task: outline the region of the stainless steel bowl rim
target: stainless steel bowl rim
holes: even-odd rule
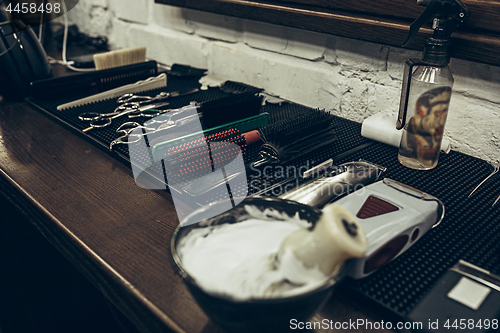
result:
[[[197,283],[196,279],[189,274],[184,267],[177,253],[176,246],[177,238],[183,227],[181,223],[174,231],[170,243],[170,251],[171,257],[174,263],[174,267],[179,275],[184,279],[210,296],[219,298],[229,302],[251,304],[263,304],[281,303],[284,301],[290,301],[298,299],[305,298],[317,293],[322,292],[334,286],[340,278],[338,275],[330,278],[316,288],[300,294],[294,294],[282,297],[264,298],[258,298],[238,299],[225,294],[215,293],[207,291]],[[292,201],[284,200],[276,198],[262,197],[247,197],[237,206],[244,204],[277,204],[297,207],[297,211],[308,211],[318,217],[321,215],[321,210],[302,204]],[[191,217],[201,213],[213,207],[218,204],[222,204],[227,201],[221,201],[213,204],[205,206],[193,212],[183,219],[183,222],[187,220]],[[310,221],[313,223],[316,221]]]

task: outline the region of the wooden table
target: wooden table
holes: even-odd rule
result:
[[[170,195],[165,191],[154,191],[141,188],[135,184],[130,168],[32,108],[24,102],[10,102],[0,101],[0,192],[19,202],[41,233],[143,332],[224,332],[221,328],[209,320],[198,306],[181,280],[176,274],[170,261],[168,248],[171,236],[179,221]],[[336,293],[323,310],[314,317],[313,321],[325,318],[339,322],[368,318],[372,321],[381,321],[371,310],[357,303],[341,293]],[[354,332],[348,329],[339,331]]]

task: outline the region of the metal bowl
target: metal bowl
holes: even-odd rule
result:
[[[332,294],[334,285],[338,282],[338,277],[332,277],[315,289],[301,294],[286,297],[243,300],[234,299],[226,295],[210,293],[202,289],[195,279],[187,273],[177,253],[177,246],[180,240],[191,230],[195,228],[202,228],[227,223],[238,223],[245,220],[245,205],[252,205],[257,207],[262,211],[267,208],[272,208],[280,212],[284,212],[290,216],[294,216],[298,212],[300,218],[315,223],[321,214],[320,210],[296,202],[272,198],[250,198],[244,200],[234,208],[224,213],[196,224],[189,224],[190,220],[199,220],[199,216],[209,216],[211,210],[219,211],[217,206],[227,204],[223,202],[201,208],[185,218],[181,225],[188,225],[184,227],[178,226],[171,239],[171,257],[175,268],[199,305],[212,320],[222,326],[232,331],[261,332],[270,332],[285,331],[289,329],[291,318],[300,321],[307,321],[328,301]],[[269,223],[283,223],[283,222],[270,219]]]

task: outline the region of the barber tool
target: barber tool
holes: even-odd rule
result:
[[[433,0],[429,2],[420,0],[420,4],[427,4],[426,8],[418,18],[411,24],[409,35],[403,46],[410,42],[422,26],[432,19],[433,23],[432,28],[434,32],[432,37],[427,39],[421,60],[408,59],[405,63],[403,82],[398,120],[396,126],[398,130],[403,129],[402,137],[399,148],[398,159],[401,164],[412,169],[427,170],[434,168],[437,164],[454,80],[448,64],[450,60],[450,37],[453,31],[467,20],[469,12],[465,5],[459,0]],[[409,108],[410,121],[406,121]]]
[[[291,119],[285,119],[266,126],[260,129],[261,137],[265,143],[261,146],[258,158],[252,165],[255,167],[271,164],[284,164],[305,154],[329,144],[336,140],[334,129],[332,122],[332,116],[326,111],[317,109],[306,114],[295,117]]]
[[[244,137],[240,134],[238,130],[230,130],[206,136],[193,141],[174,146],[169,149],[163,161],[167,178],[170,185],[195,179],[210,173],[217,169],[220,169],[240,155],[245,153],[246,147],[246,142]]]
[[[102,114],[90,112],[83,113],[79,115],[79,119],[83,121],[86,120],[90,120],[90,126],[82,130],[84,133],[94,128],[102,128],[107,126],[111,124],[112,120],[129,114],[133,112],[137,114],[143,112],[150,111],[153,109],[159,114],[162,110],[155,109],[163,106],[168,105],[168,102],[161,102],[159,103],[140,107],[136,104],[132,103],[131,105],[123,105],[116,108],[114,112],[106,114]]]
[[[198,115],[194,114],[192,117],[196,118],[196,116],[200,118],[204,128],[211,128],[220,124],[242,119],[259,113],[261,104],[262,98],[252,93],[235,96],[231,96],[201,103],[193,103],[180,109],[171,111],[168,115],[171,119],[171,121],[164,122],[158,127],[157,131],[164,130],[176,126],[175,122],[185,118],[184,114],[189,110],[193,108],[197,109]]]
[[[228,80],[225,80],[212,75],[205,75],[198,80],[201,85],[201,90],[207,90],[209,87],[214,88],[218,88],[222,91],[228,93],[234,94],[249,93],[260,93],[264,91],[264,89],[259,88],[242,83]]]
[[[471,197],[474,192],[489,179],[494,175],[500,170],[500,162],[489,162],[490,165],[493,166],[493,171],[484,179],[472,190],[468,196],[469,197]],[[493,207],[500,199],[500,195],[494,202],[492,205]]]
[[[229,81],[226,81],[220,85],[220,90],[227,93],[237,94],[246,93],[259,93],[263,91],[264,89],[259,88],[242,83],[228,80]]]
[[[439,225],[444,217],[445,209],[443,203],[437,198],[407,185],[387,178],[365,187],[361,191],[357,191],[337,201],[336,204],[340,205],[354,215],[367,236],[368,248],[363,258],[347,261],[344,273],[355,278],[363,278],[373,273],[376,269],[400,255],[410,247],[429,230]]]
[[[236,170],[226,171],[224,177],[222,177],[217,173],[204,175],[203,182],[201,182],[196,179],[184,182],[178,189],[191,197],[199,197],[203,195],[209,195],[214,191],[219,191],[221,187],[226,185],[226,183],[241,177],[241,183],[247,184],[246,173],[247,164],[239,166],[241,167]],[[244,157],[248,150],[244,148],[260,139],[258,131],[255,130],[240,134],[241,140],[233,140],[233,142],[237,142],[241,149],[241,153]],[[239,125],[235,125],[235,128],[230,128],[231,124],[227,124],[227,129],[214,131],[204,131],[204,136],[207,137],[220,133],[241,133],[238,129]],[[182,143],[182,147],[190,147],[193,141],[179,140],[172,140],[170,147],[166,146],[162,148],[170,150],[173,146],[174,142]],[[168,153],[162,153],[162,157],[168,155]],[[154,154],[153,155],[155,159],[159,157]],[[195,137],[195,135],[191,135],[190,137]]]
[[[197,139],[199,135],[208,134],[213,134],[231,128],[222,125],[241,122],[241,124],[252,123],[255,125],[263,122],[267,123],[268,117],[267,113],[259,115],[262,98],[252,93],[248,94],[235,95],[201,103],[193,103],[179,109],[170,111],[166,114],[153,118],[144,124],[147,127],[155,127],[154,131],[132,131],[112,141],[110,145],[111,150],[116,144],[129,144],[139,142],[146,135],[150,144],[155,161],[159,161],[164,157],[165,149],[167,149],[172,145],[183,141]],[[207,130],[203,131],[191,131],[182,136],[177,134],[173,137],[170,135],[173,130],[179,131],[180,127],[194,122],[195,121],[201,121],[201,126]],[[248,129],[244,126],[238,128],[241,132],[255,129],[256,127]],[[156,118],[162,119],[158,122]]]
[[[158,127],[152,127],[145,126],[140,125],[133,128],[129,127],[126,131],[119,131],[125,134],[117,138],[110,143],[110,150],[114,146],[118,144],[130,144],[135,143],[143,139],[145,136],[154,134],[171,129],[176,129],[180,127],[191,123],[196,120],[200,118],[200,114],[196,113],[190,115],[172,120],[172,117],[168,117],[168,119],[163,122],[160,122]],[[184,107],[182,111],[190,110]],[[195,106],[191,106],[191,109],[195,108]],[[142,131],[146,129],[146,132]]]
[[[328,300],[340,279],[335,275],[329,276],[306,285],[296,285],[282,278],[281,271],[274,275],[278,278],[275,285],[272,280],[275,264],[273,253],[278,252],[283,239],[282,228],[299,221],[304,228],[315,225],[321,217],[321,211],[299,203],[272,198],[261,198],[249,197],[232,209],[227,211],[227,201],[205,206],[201,208],[182,220],[180,225],[174,232],[171,243],[170,250],[175,268],[186,284],[199,305],[216,322],[231,331],[238,331],[265,332],[280,332],[289,328],[290,317],[306,323]],[[262,291],[249,295],[241,295],[242,285],[216,266],[213,271],[202,269],[197,270],[204,276],[197,275],[195,271],[189,269],[184,245],[192,244],[189,240],[205,241],[213,236],[222,235],[217,232],[221,229],[224,237],[226,231],[232,232],[233,228],[245,227],[245,222],[256,219],[262,222],[256,228],[243,230],[241,237],[231,235],[230,242],[212,242],[222,246],[229,244],[229,253],[237,253],[242,255],[232,256],[238,264],[245,265],[255,263],[257,267],[251,265],[246,274],[236,276],[245,281]],[[354,238],[348,233],[341,220],[333,221],[333,225],[326,223],[325,228],[317,227],[332,237],[337,236],[344,245]],[[217,280],[222,288],[236,287],[230,291],[214,292],[205,288],[204,281],[211,282],[211,277]],[[208,259],[219,258],[217,264],[226,264],[230,258],[210,255]],[[198,247],[200,256],[212,253]],[[351,251],[342,247],[337,254]],[[267,249],[272,250],[263,257],[259,254],[265,253]],[[247,244],[252,247],[245,250]],[[263,280],[263,276],[272,278]],[[252,246],[256,240],[257,246]],[[272,285],[269,291],[269,281]],[[361,230],[358,237],[362,237]],[[194,256],[198,254],[195,249]]]
[[[167,74],[177,77],[187,78],[194,77],[201,77],[205,75],[208,70],[206,69],[201,69],[192,67],[187,65],[178,64],[174,64],[167,70]]]
[[[334,160],[331,159],[309,170],[304,173],[304,178],[316,173],[322,169],[325,171],[320,177],[313,179],[298,187],[279,196],[281,199],[299,202],[317,208],[321,208],[330,202],[346,194],[359,189],[377,180],[382,173],[386,171],[386,168],[364,161],[350,162],[342,164],[336,167],[332,166]]]
[[[70,108],[84,105],[109,99],[117,98],[121,96],[126,93],[137,93],[149,90],[166,87],[167,81],[167,75],[163,73],[155,77],[151,77],[145,80],[139,81],[135,83],[126,85],[96,94],[74,101],[57,106],[57,111],[63,111]]]
[[[269,114],[264,112],[259,114],[238,120],[209,128],[202,131],[203,135],[209,135],[232,129],[237,129],[246,138],[247,144],[251,144],[260,141],[260,137],[259,132],[254,129],[267,125],[269,118]],[[199,136],[202,133],[196,132],[188,134],[171,139],[157,138],[151,141],[153,160],[158,161],[163,158],[166,149],[171,146],[171,145],[190,140],[195,137]]]
[[[163,146],[165,152],[161,154],[164,162],[167,159],[171,160],[172,152],[188,157],[186,164],[193,170],[193,174],[201,168],[200,163],[201,159],[197,159],[195,148],[201,142],[206,139],[211,142],[210,147],[214,146],[214,141],[224,141],[238,144],[239,148],[233,145],[217,146],[212,150],[211,155],[214,155],[214,151],[219,154],[219,162],[213,165],[226,165],[222,161],[232,162],[240,153],[245,156],[247,152],[246,147],[257,140],[258,134],[256,130],[240,134],[241,132],[236,128],[229,128],[229,125],[227,129],[214,131],[204,131],[202,139],[180,140],[173,140],[169,146]],[[191,180],[184,178],[182,186],[177,189],[192,197],[199,197],[203,195],[209,195],[214,191],[219,191],[221,186],[225,186],[229,182],[241,177],[242,183],[247,184],[246,171],[247,165],[240,164],[238,168],[233,168],[230,170],[225,170],[224,177],[219,174],[211,174],[205,171],[202,183],[196,178]],[[201,148],[200,154],[207,154],[206,146]],[[229,137],[230,140],[226,139],[222,140],[221,137]],[[190,169],[184,168],[185,173]],[[193,139],[196,135],[190,135]],[[154,142],[150,144],[154,145]]]
[[[148,127],[144,126],[137,122],[132,121],[130,122],[126,122],[122,124],[117,128],[116,132],[118,133],[129,134],[133,131],[137,129],[139,129],[147,131],[154,131],[155,129],[156,128]]]
[[[136,95],[132,93],[128,93],[121,96],[117,99],[117,103],[122,104],[133,103],[137,103],[140,105],[145,104],[149,104],[155,102],[162,101],[169,98],[177,97],[192,94],[198,92],[200,88],[194,88],[181,91],[166,92],[162,92],[153,97],[149,96],[142,96]]]
[[[297,285],[302,285],[308,282],[313,274],[310,269],[317,269],[326,277],[337,276],[347,259],[362,257],[367,249],[367,239],[363,229],[356,218],[349,211],[337,204],[330,204],[323,209],[320,217],[313,228],[299,230],[287,236],[281,244],[278,252],[275,256],[275,265],[280,266],[283,276],[289,281]]]
[[[91,112],[86,112],[79,115],[79,120],[98,120],[104,118],[109,118],[113,119],[123,115],[128,115],[129,118],[134,118],[141,117],[152,118],[168,112],[172,112],[169,116],[157,120],[154,122],[167,122],[174,114],[176,115],[182,112],[177,109],[157,109],[169,104],[168,102],[164,102],[165,99],[192,94],[200,90],[197,88],[180,91],[168,92],[162,92],[153,97],[147,96],[140,96],[132,94],[126,94],[121,96],[117,101],[120,105],[111,113],[106,114]]]
[[[113,119],[118,117],[127,115],[131,118],[142,117],[152,117],[164,114],[172,109],[156,109],[165,106],[169,104],[168,102],[161,102],[157,104],[148,105],[140,107],[137,103],[129,103],[118,106],[113,112],[109,113],[87,112],[81,113],[78,117],[79,120],[84,121],[90,121],[114,117]]]
[[[112,94],[112,89],[119,87],[125,88],[127,84],[132,84],[140,80],[144,80],[158,75],[157,70],[158,65],[156,61],[147,61],[147,62],[130,65],[102,70],[42,80],[35,81],[31,83],[31,91],[34,96],[43,98],[48,96],[61,95],[78,91],[87,90],[92,94],[107,91]],[[73,105],[75,106],[81,105],[96,101],[117,97],[127,92],[138,92],[166,86],[166,75],[160,77],[159,82],[155,82],[155,86],[147,87],[145,85],[137,89],[137,87],[130,91],[120,91],[116,96],[100,95],[91,96],[88,100],[81,100],[80,104]],[[59,110],[67,108],[71,106],[60,106]]]

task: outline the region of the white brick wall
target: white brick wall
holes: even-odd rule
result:
[[[398,110],[404,59],[418,58],[420,53],[392,47],[236,18],[156,4],[151,0],[82,0],[69,14],[70,19],[82,30],[93,35],[107,35],[113,48],[146,45],[148,57],[166,64],[180,63],[209,69],[211,74],[261,87],[282,97],[307,106],[325,108],[340,116],[360,122],[369,115],[382,111],[395,114]],[[500,160],[500,67],[453,59],[451,63],[455,78],[455,86],[445,133],[451,140],[453,149],[488,160]]]

